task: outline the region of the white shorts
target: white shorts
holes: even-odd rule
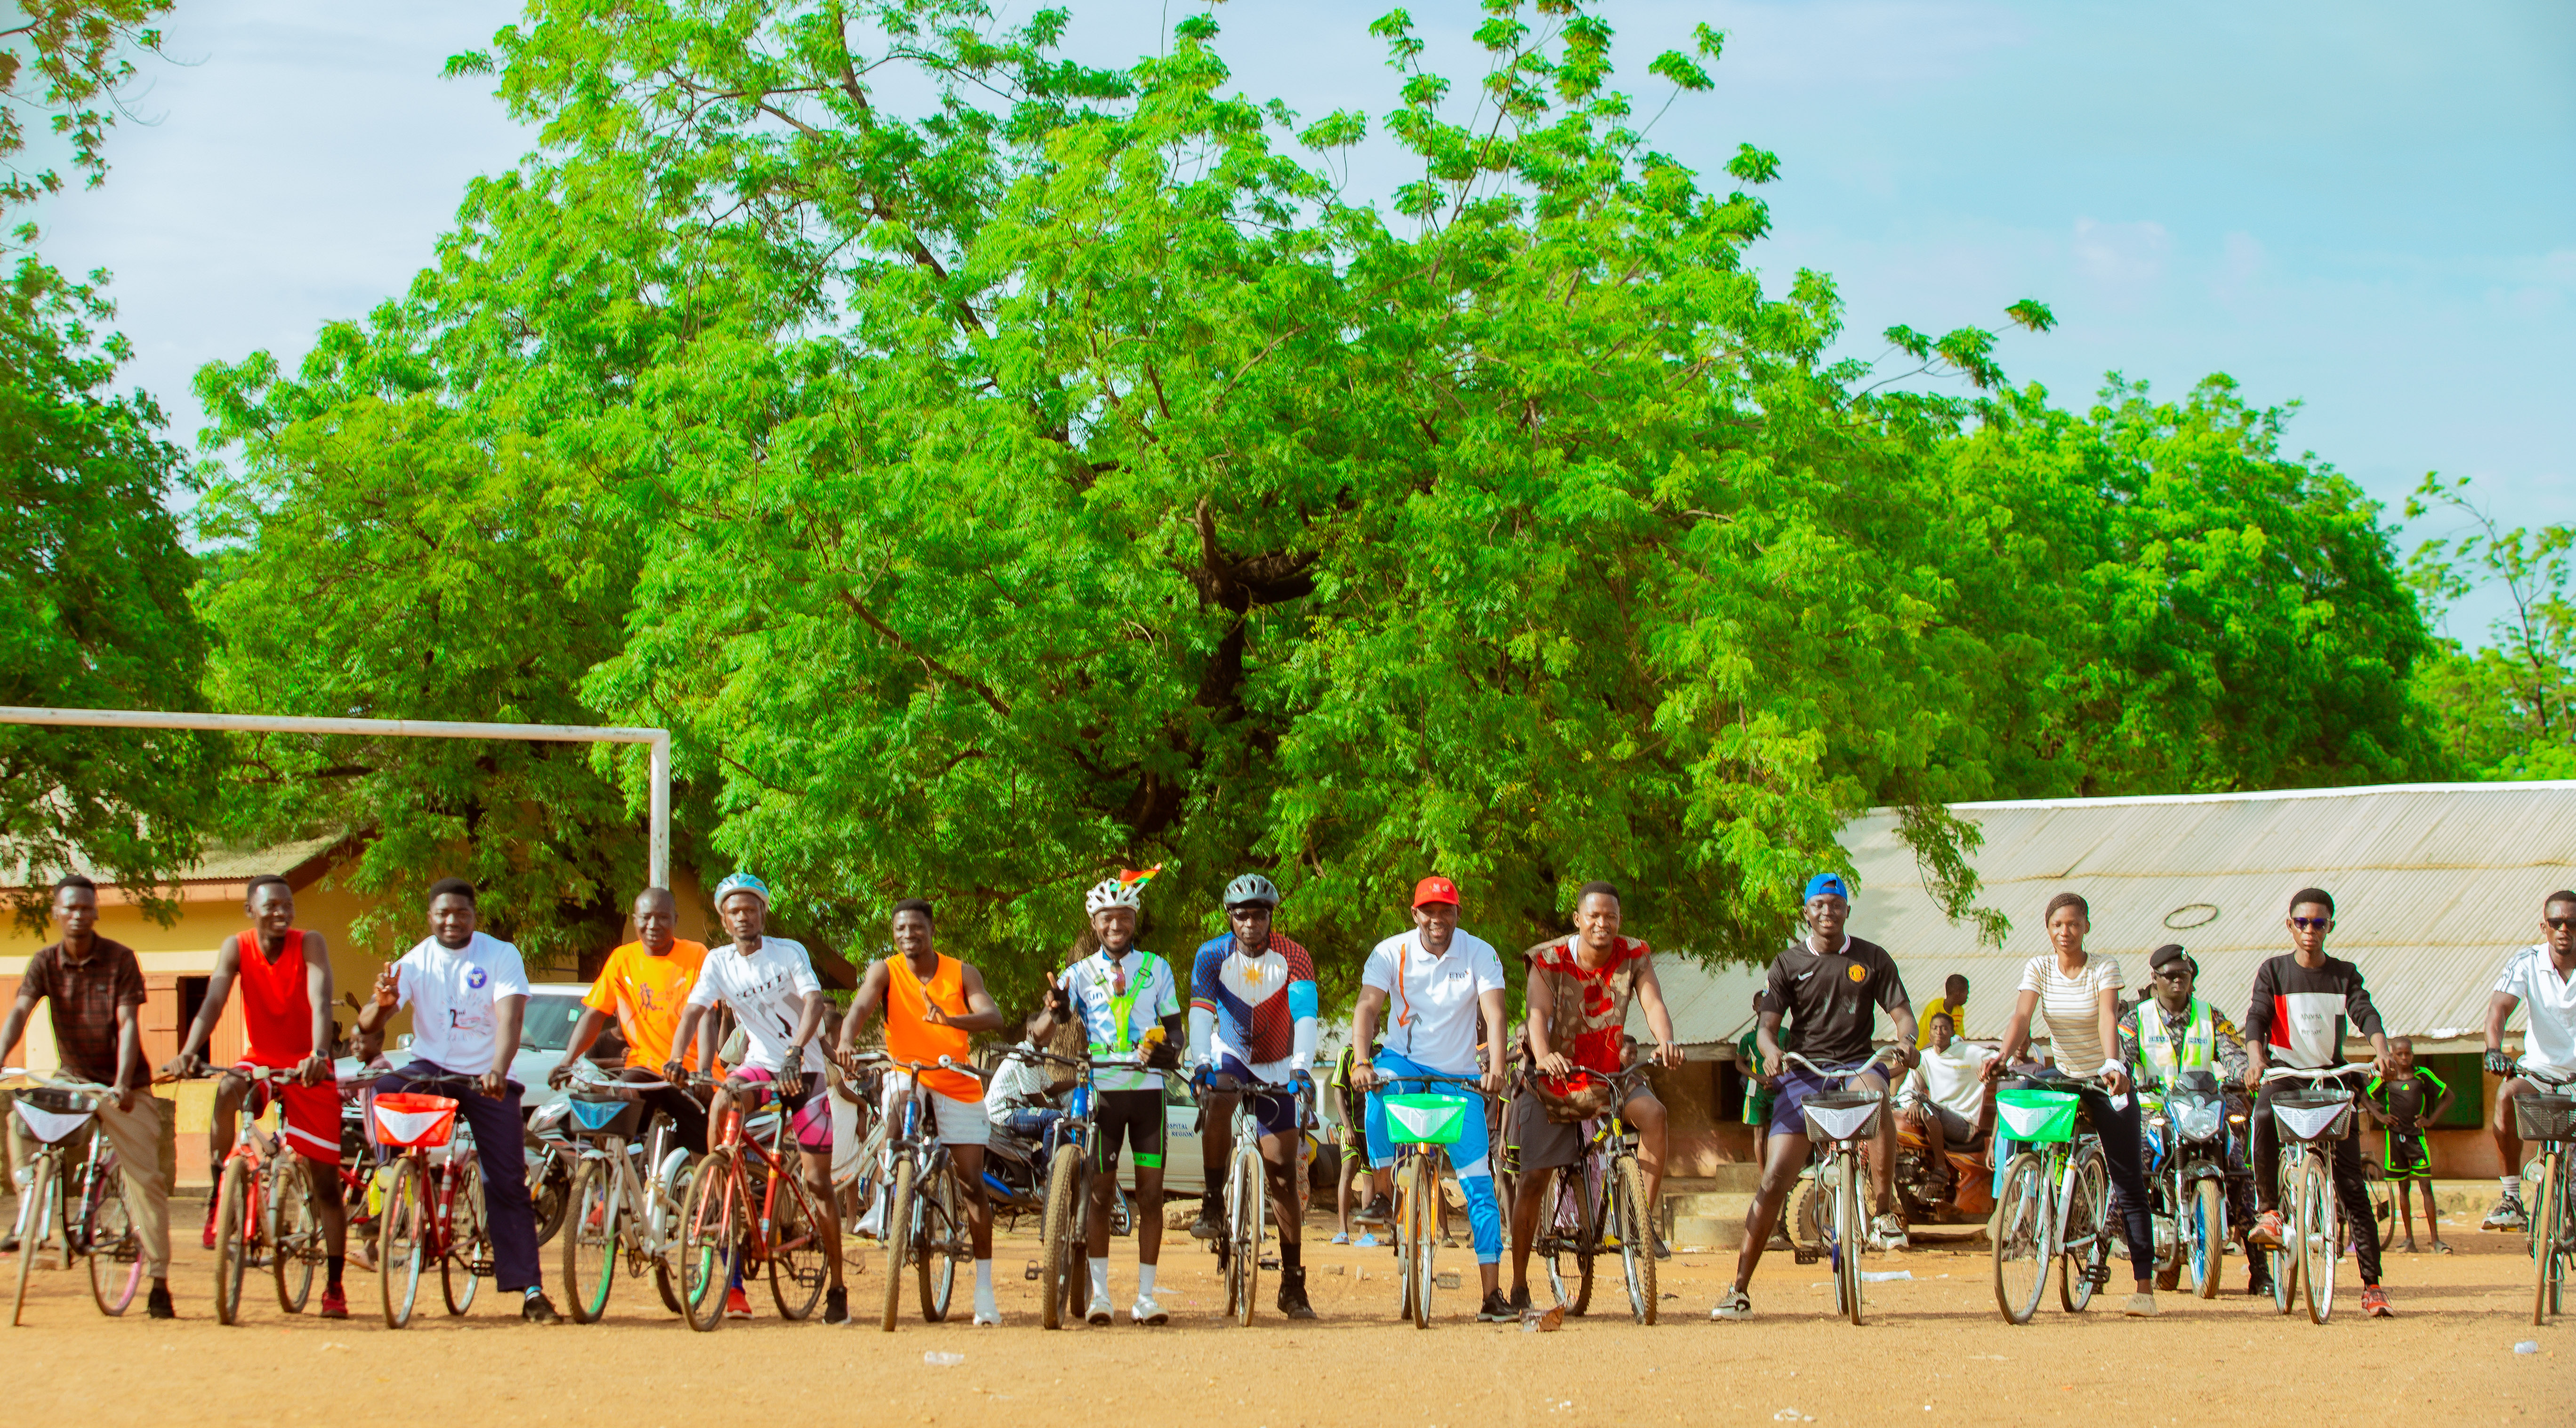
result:
[[[959,1100],[933,1090],[928,1095],[939,1143],[951,1146],[986,1146],[990,1143],[991,1125],[982,1103]],[[912,1078],[907,1074],[891,1071],[884,1079],[882,1112],[890,1118],[899,1116],[905,1100],[912,1091]]]

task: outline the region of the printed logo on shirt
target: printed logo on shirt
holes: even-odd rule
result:
[[[482,967],[474,967],[469,970],[467,978],[467,985],[471,988],[480,990],[488,984],[488,975]]]
[[[1847,975],[1852,982],[1857,983],[1865,981],[1867,976],[1866,968],[1858,964],[1849,966]]]

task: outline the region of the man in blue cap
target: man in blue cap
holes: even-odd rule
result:
[[[1839,1089],[1887,1090],[1890,1072],[1872,1055],[1876,1012],[1883,1009],[1900,1029],[1910,1033],[1916,1021],[1897,967],[1885,949],[1845,933],[1851,895],[1843,877],[1825,872],[1811,878],[1805,888],[1804,917],[1809,935],[1780,953],[1770,968],[1756,1035],[1764,1082],[1777,1086],[1763,1172],[1747,1221],[1735,1278],[1712,1310],[1712,1318],[1736,1322],[1753,1316],[1747,1288],[1789,1193],[1811,1153],[1802,1106],[1812,1096]],[[1870,1169],[1878,1218],[1873,1234],[1902,1244],[1905,1227],[1893,1212],[1891,1176],[1894,1158],[1891,1118],[1882,1116]],[[1781,1032],[1784,1015],[1803,1058],[1827,1068],[1850,1068],[1846,1074],[1828,1078],[1784,1065]],[[1908,1034],[1882,1054],[1900,1069],[1914,1061]]]

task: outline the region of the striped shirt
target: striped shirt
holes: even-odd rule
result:
[[[2026,965],[2018,990],[2040,993],[2039,1013],[2047,1028],[2055,1066],[2071,1075],[2089,1075],[2111,1059],[2101,1037],[2100,994],[2105,990],[2117,991],[2123,984],[2115,959],[2097,954],[2088,955],[2082,967],[2071,977],[2060,971],[2055,951],[2032,957]]]

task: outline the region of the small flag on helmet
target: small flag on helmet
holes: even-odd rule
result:
[[[1163,865],[1159,864],[1145,870],[1128,870],[1122,869],[1118,875],[1118,881],[1122,889],[1141,891],[1162,869]]]

